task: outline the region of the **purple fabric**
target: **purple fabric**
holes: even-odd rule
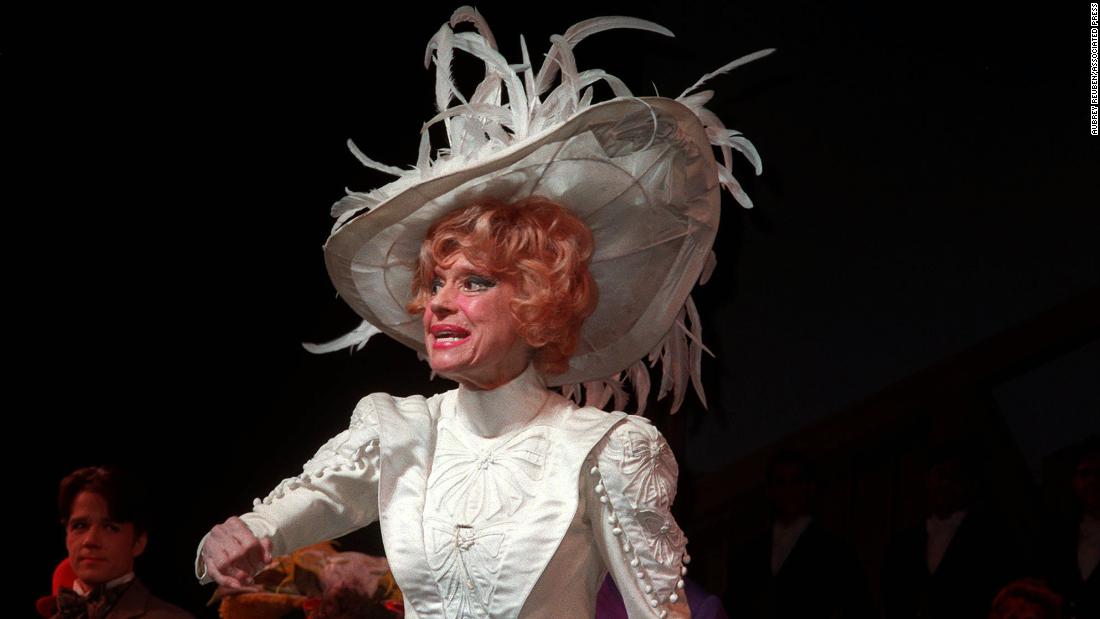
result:
[[[693,581],[685,578],[685,593],[691,613],[693,619],[729,619],[719,598],[706,592],[702,587]],[[597,619],[627,619],[628,617],[623,599],[612,578],[607,575],[597,595],[595,615]]]

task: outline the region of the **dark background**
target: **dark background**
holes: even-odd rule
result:
[[[20,609],[48,591],[51,568],[65,555],[54,507],[56,482],[75,467],[113,461],[145,473],[159,520],[139,572],[164,596],[197,610],[209,594],[189,576],[195,544],[210,526],[248,507],[344,426],[357,398],[378,389],[401,395],[442,391],[413,353],[381,337],[357,355],[309,356],[299,342],[330,340],[359,324],[327,282],[320,249],[332,223],[327,211],[346,186],[365,191],[389,180],[358,165],[343,143],[350,137],[375,160],[400,166],[415,162],[419,125],[432,115],[434,72],[422,69],[423,47],[457,4],[399,3],[327,15],[266,7],[250,13],[192,8],[157,15],[132,12],[44,15],[9,21],[10,38],[0,58],[7,81],[9,180],[19,194],[6,201],[9,281],[15,283],[9,414],[20,531],[33,544],[17,576]],[[1006,4],[970,9],[840,3],[586,3],[584,7],[479,3],[507,59],[518,63],[521,31],[535,59],[548,49],[550,36],[587,17],[621,13],[654,20],[677,33],[674,39],[636,31],[602,32],[576,48],[579,67],[607,69],[639,94],[677,95],[705,72],[764,46],[779,52],[710,82],[718,94],[709,108],[753,140],[764,159],[764,175],[756,179],[745,161],[734,168],[757,207],[747,213],[725,195],[716,274],[697,296],[706,319],[705,337],[720,359],[707,362],[709,412],[688,400],[682,458],[685,476],[722,470],[738,459],[1096,286],[1098,281],[1097,138],[1088,134],[1088,2],[1015,12]],[[1092,332],[1060,355],[1019,372],[994,390],[1000,412],[1036,476],[1043,457],[1098,428],[1100,351]],[[461,57],[455,69],[467,93],[481,76],[476,62]]]

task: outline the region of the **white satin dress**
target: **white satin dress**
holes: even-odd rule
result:
[[[328,441],[305,465],[301,476],[284,480],[242,519],[257,537],[271,537],[276,555],[345,534],[379,520],[389,564],[405,598],[405,614],[409,619],[551,618],[593,618],[598,587],[609,570],[624,598],[630,617],[690,617],[681,581],[687,569],[686,539],[669,512],[676,490],[677,464],[664,438],[644,418],[578,406],[546,388],[532,366],[511,382],[490,392],[459,388],[433,397],[395,397],[380,393],[363,398],[354,411],[349,428]],[[485,420],[507,432],[485,437]],[[195,569],[202,582],[209,582],[200,558]]]

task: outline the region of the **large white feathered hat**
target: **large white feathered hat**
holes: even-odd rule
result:
[[[631,28],[673,35],[653,22],[627,17],[603,17],[580,22],[552,40],[550,51],[536,74],[521,35],[522,65],[512,67],[499,53],[489,27],[475,9],[462,6],[429,42],[424,65],[435,62],[437,115],[422,129],[418,162],[410,169],[393,168],[368,158],[349,141],[349,147],[365,166],[398,176],[395,181],[366,193],[352,192],[332,206],[336,224],[325,246],[327,270],[341,297],[365,320],[350,334],[324,345],[306,345],[314,353],[361,346],[373,335],[381,331],[424,354],[421,320],[406,311],[420,245],[429,226],[444,214],[486,198],[512,202],[531,196],[545,197],[576,213],[592,230],[595,246],[589,269],[599,289],[599,306],[585,323],[568,371],[543,378],[577,400],[586,391],[586,404],[602,407],[614,396],[616,410],[625,407],[624,377],[629,379],[642,409],[650,388],[646,358],[663,366],[659,397],[671,390],[678,410],[690,379],[701,399],[701,324],[689,294],[696,283],[705,281],[714,265],[712,246],[719,220],[720,187],[725,187],[746,209],[752,205],[731,172],[732,149],[741,152],[761,172],[761,162],[752,144],[703,107],[713,94],[710,90],[691,94],[707,79],[772,52],[768,49],[743,57],[705,76],[677,98],[635,97],[620,80],[598,69],[578,71],[572,48],[586,36],[613,28]],[[474,55],[486,64],[485,77],[468,100],[453,85],[450,66],[456,49]],[[450,146],[432,151],[427,127],[443,121]],[[592,83],[606,81],[616,98],[593,105]],[[456,25],[472,22],[477,32],[454,32]],[[722,163],[715,160],[713,146],[722,149]]]

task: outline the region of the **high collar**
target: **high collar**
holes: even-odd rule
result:
[[[493,438],[507,434],[522,427],[538,414],[549,396],[545,383],[532,364],[528,366],[524,372],[508,383],[491,390],[478,390],[460,386],[458,391],[455,414],[460,423],[470,432],[483,438]]]
[[[130,582],[136,577],[133,571],[107,582],[105,588],[110,589]],[[80,595],[85,597],[92,591],[94,587],[90,587],[86,585],[78,579],[75,579],[73,585],[73,590],[77,592]]]

